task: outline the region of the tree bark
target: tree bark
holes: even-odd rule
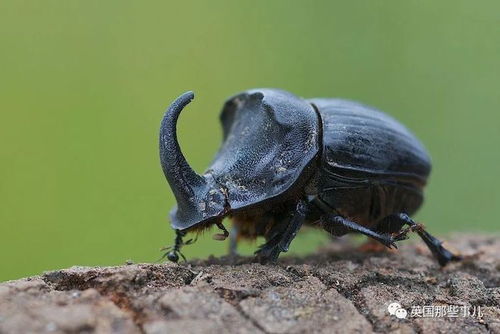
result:
[[[259,265],[246,258],[212,258],[181,264],[136,264],[113,267],[76,267],[46,273],[42,275],[0,284],[0,333],[24,333],[28,332],[67,333],[83,332],[112,333],[367,333],[375,332],[420,333],[500,333],[500,239],[495,236],[460,235],[450,239],[447,245],[465,255],[464,261],[440,268],[422,243],[400,243],[400,252],[367,253],[345,244],[334,243],[316,254],[302,258],[284,257],[276,265]],[[388,304],[398,302],[407,313],[407,317],[401,319],[389,313]],[[464,315],[465,310],[477,313]]]

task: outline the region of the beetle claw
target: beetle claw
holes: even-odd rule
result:
[[[253,253],[256,255],[256,259],[259,263],[263,264],[272,263],[276,262],[278,258],[281,251],[277,245],[275,246],[267,246],[264,244],[256,251]]]
[[[398,249],[398,248],[394,241],[391,241],[389,245],[388,246],[389,249]]]
[[[396,246],[396,241],[398,241],[398,240],[389,235],[386,235],[381,241],[384,245],[390,249],[398,249],[397,244]]]
[[[404,229],[401,232],[392,238],[396,241],[400,241],[409,239],[408,234],[409,231],[410,233],[410,229],[408,228]]]

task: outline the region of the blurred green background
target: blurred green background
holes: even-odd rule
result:
[[[432,231],[442,235],[453,231],[499,231],[495,209],[499,207],[500,119],[500,1],[247,1],[3,1],[0,7],[0,280],[13,279],[71,265],[118,265],[127,260],[151,262],[160,258],[159,247],[173,242],[167,214],[175,202],[159,167],[157,136],[160,119],[166,106],[183,91],[194,90],[197,96],[179,123],[181,145],[191,164],[200,172],[208,165],[221,140],[218,114],[225,98],[244,89],[263,86],[283,88],[304,97],[343,97],[358,100],[382,109],[402,121],[419,136],[433,156],[434,167],[425,205],[418,216]],[[188,257],[224,254],[227,244],[211,240],[209,232],[198,244],[184,248]],[[294,252],[313,251],[326,236],[322,233],[309,232],[301,235],[292,246]],[[244,252],[249,253],[257,245],[246,245]]]

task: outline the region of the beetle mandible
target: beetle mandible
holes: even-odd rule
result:
[[[231,237],[231,249],[235,248],[236,239],[264,236],[267,241],[256,252],[257,259],[263,263],[276,261],[280,253],[288,251],[290,244],[303,224],[321,227],[335,237],[352,232],[364,234],[390,248],[396,247],[396,242],[407,238],[408,232],[413,231],[418,233],[441,266],[461,258],[443,247],[440,241],[425,231],[423,226],[410,218],[422,204],[424,187],[431,169],[431,161],[423,145],[408,129],[391,117],[371,107],[348,100],[324,98],[303,99],[280,89],[253,89],[235,95],[225,102],[220,118],[223,130],[223,142],[210,167],[201,176],[192,170],[182,153],[177,139],[176,126],[180,111],[195,98],[193,92],[186,92],[172,103],[162,119],[160,131],[160,158],[163,171],[177,201],[177,205],[170,213],[171,223],[176,232],[175,243],[165,255],[171,261],[178,262],[181,247],[193,241],[182,241],[187,232],[203,230],[216,224],[224,233],[215,235],[215,239],[223,239],[230,234],[221,222],[226,217],[231,217],[235,233]]]

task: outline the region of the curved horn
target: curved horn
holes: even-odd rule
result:
[[[190,103],[194,97],[194,93],[190,91],[178,97],[169,107],[165,113],[161,123],[159,140],[160,148],[160,158],[163,171],[171,187],[178,202],[189,202],[193,195],[193,187],[201,186],[206,183],[203,177],[199,175],[190,167],[181,151],[177,138],[176,124],[180,113],[186,105]]]

